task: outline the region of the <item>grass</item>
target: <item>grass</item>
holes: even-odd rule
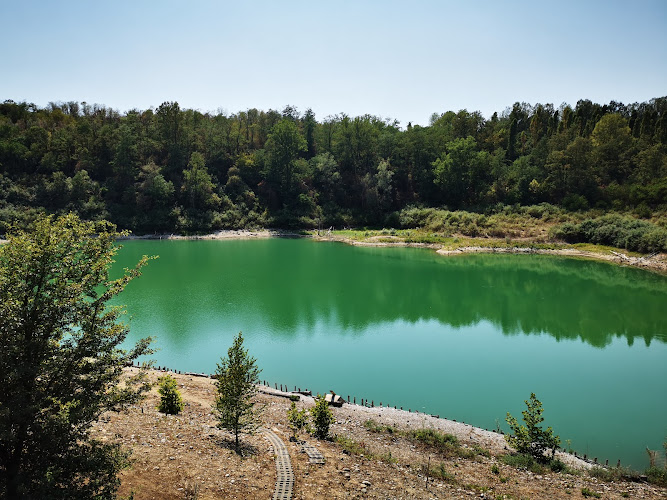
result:
[[[612,250],[636,257],[643,254],[629,250],[659,247],[666,234],[667,218],[664,214],[656,215],[650,222],[637,219],[635,214],[628,212],[617,213],[592,210],[585,212],[568,212],[558,207],[544,203],[539,205],[522,207],[516,206],[500,206],[481,213],[431,208],[407,207],[386,221],[398,228],[370,228],[335,230],[332,234],[338,238],[358,242],[398,243],[436,245],[451,250],[469,246],[489,248],[533,248],[543,250],[574,248],[582,251],[608,255]],[[571,235],[571,228],[587,227],[601,224],[600,234],[578,239]],[[624,248],[609,246],[609,227],[621,230],[632,229],[625,240],[617,239]],[[641,243],[651,232],[650,242]]]
[[[663,468],[653,466],[648,468],[645,472],[648,481],[653,484],[664,487],[667,487],[667,467]]]
[[[433,429],[422,429],[403,431],[397,429],[391,426],[380,424],[371,419],[364,422],[364,426],[369,432],[378,433],[385,433],[400,436],[414,442],[419,443],[446,457],[450,457],[473,458],[478,455],[487,457],[491,457],[489,451],[477,445],[470,448],[463,447],[456,436],[438,431]]]
[[[363,456],[368,459],[377,460],[390,464],[396,463],[397,459],[391,455],[391,451],[381,454],[374,453],[368,448],[364,442],[360,442],[344,436],[336,436],[334,440],[337,443],[342,447],[344,453],[359,456]]]
[[[640,475],[639,472],[623,467],[617,467],[609,468],[597,466],[590,469],[588,473],[591,477],[607,482],[615,482],[625,480],[635,481],[639,479]]]
[[[507,465],[520,469],[525,469],[537,474],[542,474],[546,472],[546,468],[535,460],[532,456],[524,454],[507,454],[500,457],[501,462]]]
[[[387,433],[392,434],[396,432],[395,428],[391,426],[378,424],[378,423],[371,419],[364,422],[364,427],[371,432],[378,433]]]
[[[366,447],[365,443],[356,441],[352,439],[342,436],[335,436],[335,442],[342,446],[343,452],[348,454],[355,455],[362,455],[366,456],[370,453]]]
[[[590,488],[585,487],[581,489],[582,496],[587,497],[601,498],[601,494],[589,489]]]
[[[443,462],[434,467],[431,467],[428,471],[428,476],[432,478],[438,479],[453,484],[457,482],[455,476],[447,471]]]
[[[406,431],[405,436],[411,440],[419,443],[439,453],[443,456],[448,457],[474,458],[478,454],[475,450],[462,447],[457,437],[453,435],[441,432],[431,429],[420,429],[414,430]]]

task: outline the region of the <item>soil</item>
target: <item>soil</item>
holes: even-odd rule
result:
[[[501,435],[464,424],[401,410],[345,404],[340,408],[332,408],[335,420],[329,432],[339,440],[318,440],[303,432],[298,438],[319,449],[325,459],[324,465],[311,464],[299,443],[292,440],[286,414],[290,404],[289,398],[258,392],[257,401],[264,406],[262,426],[274,431],[288,447],[295,478],[293,499],[354,498],[412,499],[416,498],[571,499],[584,498],[582,491],[600,494],[605,499],[630,498],[667,499],[667,489],[640,482],[603,482],[588,475],[589,464],[563,453],[560,457],[577,473],[532,472],[505,465],[498,457],[509,452]],[[186,406],[179,415],[164,415],[156,410],[159,398],[155,387],[140,404],[120,413],[108,413],[93,427],[93,436],[104,441],[120,443],[132,452],[132,466],[121,474],[120,494],[137,499],[227,499],[272,498],[277,474],[273,452],[261,431],[253,435],[242,434],[240,454],[235,451],[233,434],[218,428],[210,409],[215,397],[215,384],[210,378],[173,373]],[[464,449],[475,450],[473,458],[445,455],[410,438],[399,430],[434,428],[457,436]],[[313,398],[302,396],[296,407],[309,408],[314,405]],[[441,478],[424,474],[428,468],[444,472]],[[164,373],[153,370],[148,375],[153,382]],[[378,432],[378,426],[390,426],[394,432]],[[375,423],[375,431],[364,425],[369,419]],[[126,368],[128,374],[138,368]]]

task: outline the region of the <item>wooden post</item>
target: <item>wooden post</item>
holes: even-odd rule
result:
[[[356,404],[356,396],[354,396],[353,399],[353,404],[357,405]]]
[[[608,465],[609,460],[607,458],[605,461],[605,466],[609,466]]]
[[[374,403],[372,399],[371,402],[371,407],[374,407]]]
[[[618,458],[617,467],[620,468],[621,464],[621,460],[619,459]]]

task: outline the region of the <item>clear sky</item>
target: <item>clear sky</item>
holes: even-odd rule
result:
[[[639,102],[667,95],[667,0],[401,0],[327,0],[179,1],[163,0],[0,0],[0,100],[28,101],[44,107],[50,101],[83,101],[107,105],[121,111],[156,107],[165,101],[178,101],[182,108],[233,113],[251,108],[281,110],[290,103],[302,112],[311,107],[319,120],[340,112],[353,116],[368,114],[426,125],[432,112],[479,110],[487,118],[517,101],[575,105],[577,100]]]

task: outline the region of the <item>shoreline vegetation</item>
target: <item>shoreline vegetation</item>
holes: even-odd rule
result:
[[[481,253],[538,254],[599,260],[625,266],[631,266],[667,275],[667,253],[642,254],[608,246],[583,243],[572,244],[557,242],[548,243],[530,238],[501,238],[454,236],[448,236],[419,229],[409,230],[383,229],[304,230],[298,231],[275,229],[239,230],[222,230],[202,235],[158,234],[130,235],[121,240],[139,240],[143,239],[160,240],[215,240],[238,239],[256,239],[277,237],[298,238],[309,238],[319,241],[332,241],[358,246],[429,248],[440,255],[448,257],[468,254]]]
[[[513,454],[502,434],[434,416],[386,407],[350,404],[334,409],[329,439],[320,440],[301,431],[294,439],[287,416],[291,393],[260,385],[257,401],[265,406],[261,424],[280,438],[287,448],[294,473],[294,498],[335,498],[358,497],[381,498],[547,498],[562,499],[577,498],[584,491],[609,498],[665,498],[667,489],[647,482],[647,478],[613,463],[607,467],[582,460],[569,453],[558,452],[558,468],[521,461],[522,456]],[[102,440],[119,442],[133,451],[133,466],[122,473],[120,494],[143,498],[183,499],[188,492],[198,491],[198,498],[269,498],[275,486],[275,455],[262,432],[243,436],[241,455],[235,451],[233,433],[218,429],[210,408],[216,393],[214,381],[205,375],[153,369],[148,372],[149,380],[156,381],[167,372],[174,378],[184,402],[184,409],[179,415],[166,415],[158,412],[159,395],[156,387],[149,393],[147,399],[121,413],[107,413],[95,426],[93,434]],[[304,451],[304,444],[317,448],[325,462],[313,465]],[[300,394],[295,407],[306,410],[314,405],[314,397]],[[138,367],[126,367],[125,372],[128,377],[137,371]]]

